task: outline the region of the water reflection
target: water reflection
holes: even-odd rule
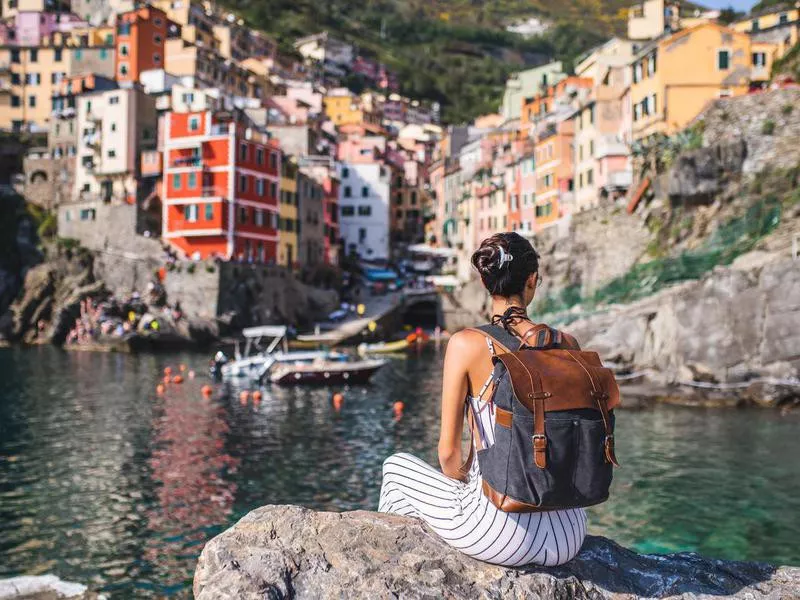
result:
[[[396,451],[412,451],[435,465],[442,355],[432,352],[395,360],[377,375],[372,386],[348,389],[269,388],[260,402],[240,402],[237,390],[204,399],[200,391],[203,379],[170,386],[162,397],[154,392],[164,365],[186,362],[200,374],[205,367],[205,357],[152,357],[60,352],[51,348],[0,350],[0,577],[26,573],[53,572],[64,578],[94,583],[120,597],[187,596],[197,555],[205,541],[253,508],[269,503],[291,503],[329,510],[375,508],[383,458]],[[664,409],[622,412],[618,416],[620,469],[615,477],[613,501],[592,510],[591,530],[642,550],[666,551],[691,549],[722,557],[800,564],[800,520],[793,518],[800,510],[798,415],[781,418],[775,411]],[[339,390],[345,395],[339,412],[334,408],[331,395]],[[392,407],[397,400],[405,404],[402,418],[396,421]]]

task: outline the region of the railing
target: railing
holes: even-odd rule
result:
[[[202,162],[201,157],[197,156],[192,156],[190,157],[182,157],[174,159],[169,167],[200,167]]]
[[[227,124],[216,124],[211,126],[210,135],[229,135],[231,126]]]
[[[202,196],[205,197],[223,197],[223,198],[228,196],[228,190],[221,186],[204,186],[202,189]]]

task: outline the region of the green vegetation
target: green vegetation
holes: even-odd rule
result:
[[[728,265],[738,256],[753,249],[758,241],[777,227],[780,221],[782,210],[782,203],[772,196],[755,202],[741,215],[731,219],[722,225],[697,249],[683,252],[676,256],[666,256],[635,265],[628,273],[611,281],[586,298],[575,295],[573,287],[569,287],[556,297],[543,299],[535,308],[536,314],[541,314],[564,311],[580,303],[586,308],[593,308],[602,305],[630,302],[652,294],[672,284],[688,280],[698,279],[719,265]]]
[[[800,80],[800,43],[793,46],[785,55],[773,63],[772,72],[773,80],[776,76],[783,75],[787,75],[791,77],[796,81]]]
[[[775,122],[770,119],[763,121],[762,128],[762,135],[773,135],[775,128]]]
[[[357,46],[362,54],[377,58],[397,73],[402,93],[417,98],[441,103],[443,120],[452,123],[466,121],[480,114],[497,110],[505,81],[510,74],[553,58],[571,64],[577,56],[623,29],[626,0],[578,0],[568,3],[545,0],[425,0],[369,0],[357,3],[335,0],[320,2],[309,0],[281,0],[253,2],[242,0],[222,0],[227,6],[241,14],[252,27],[260,29],[277,38],[283,51],[291,51],[291,42],[297,37],[325,30]],[[553,26],[543,35],[527,39],[504,30],[507,25],[531,16],[546,19]],[[348,81],[357,91],[360,82]]]

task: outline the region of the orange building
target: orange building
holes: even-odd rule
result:
[[[538,230],[552,223],[568,212],[573,192],[573,175],[572,142],[574,134],[574,122],[570,118],[551,124],[537,137],[535,148],[536,192],[534,204],[535,215],[534,228]]]
[[[154,7],[146,6],[117,15],[117,32],[115,44],[116,48],[115,56],[116,62],[116,79],[121,82],[138,81],[142,71],[153,69],[164,69],[165,53],[165,45],[167,34],[167,18],[164,12]]]
[[[228,113],[204,112],[166,113],[163,123],[163,238],[185,255],[203,259],[213,256],[259,262],[274,262],[277,257],[280,171],[281,155],[277,142],[243,118],[236,120]]]

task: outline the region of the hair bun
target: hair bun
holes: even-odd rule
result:
[[[488,275],[497,272],[500,260],[500,251],[499,246],[492,244],[487,244],[480,247],[474,252],[471,262],[481,275]]]
[[[538,255],[529,241],[516,232],[497,233],[482,241],[480,246],[472,255],[471,262],[480,275],[482,281],[489,294],[510,297],[519,294],[524,290],[528,277],[538,271]]]

